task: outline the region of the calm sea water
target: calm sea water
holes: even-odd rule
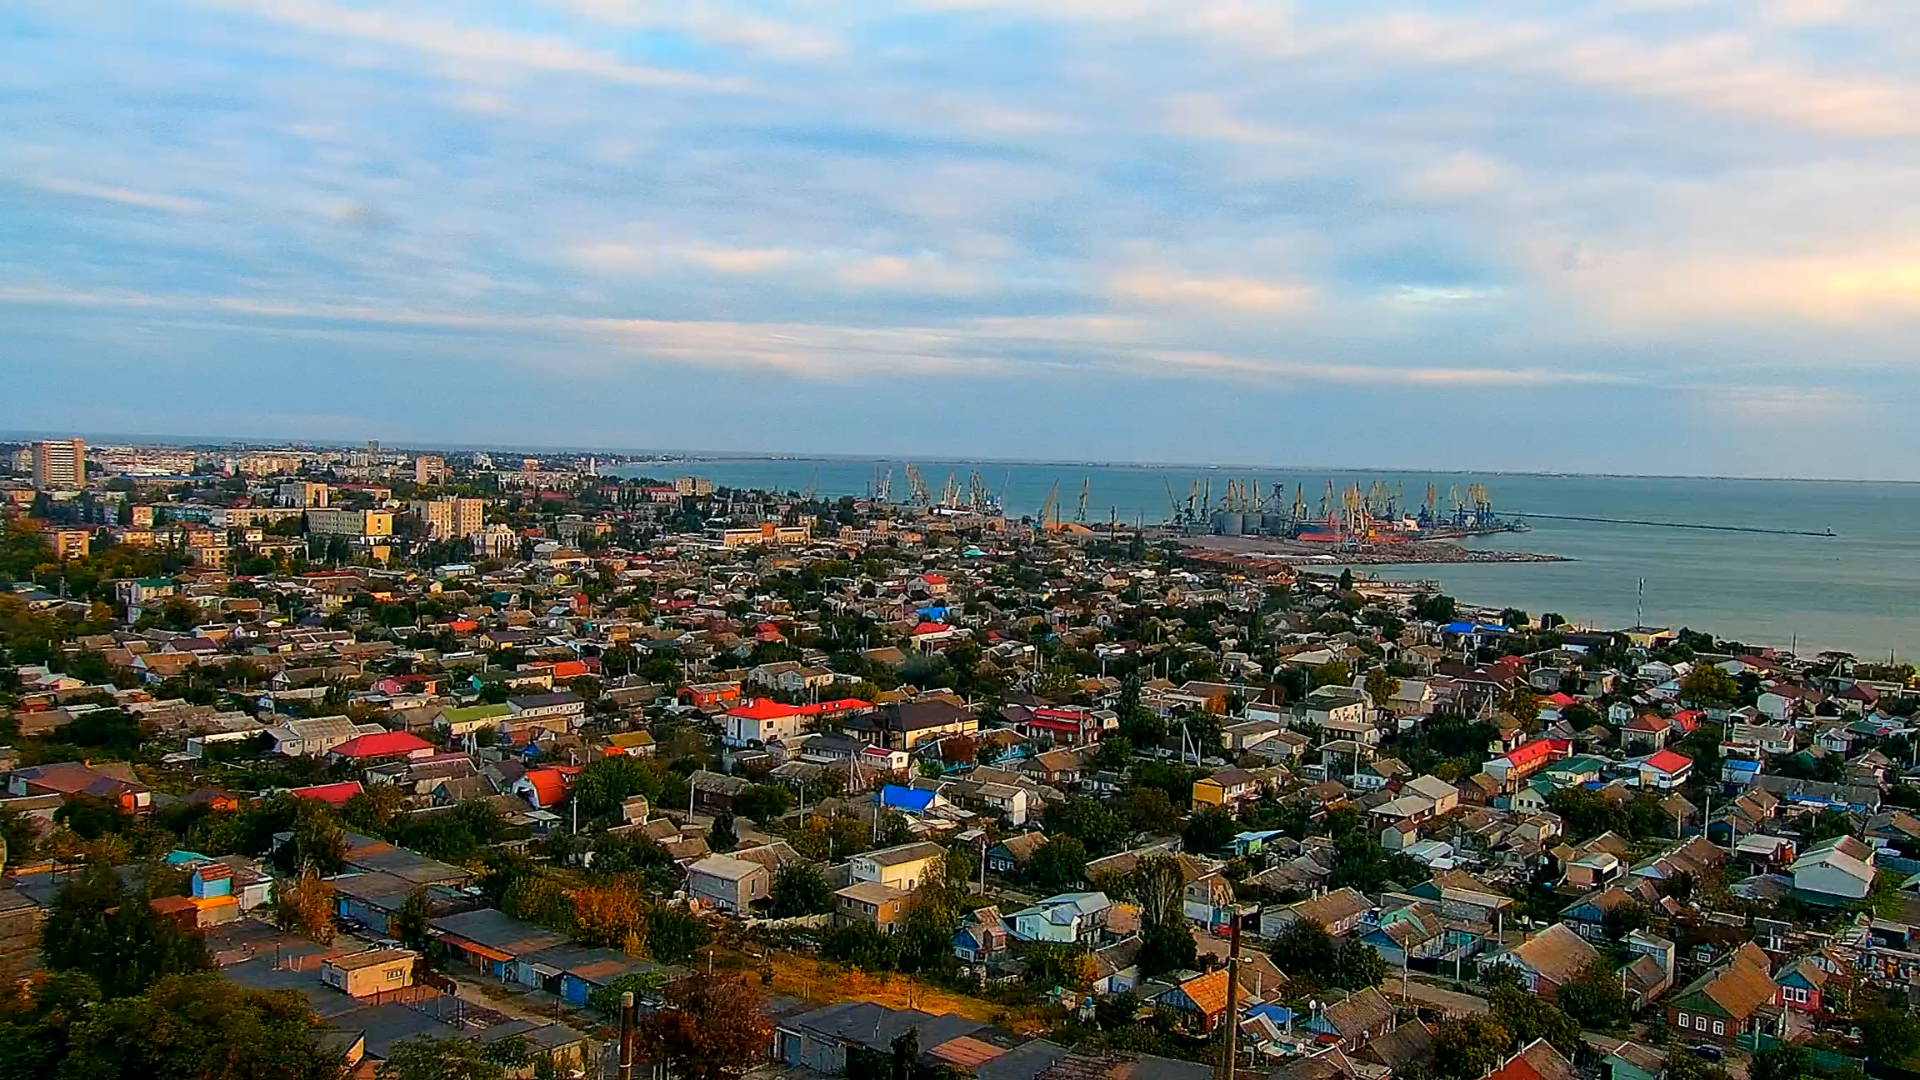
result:
[[[1557,554],[1574,562],[1381,568],[1380,576],[1437,580],[1463,600],[1560,613],[1576,621],[1619,626],[1634,621],[1638,584],[1645,579],[1644,619],[1650,625],[1690,626],[1757,645],[1797,646],[1803,656],[1823,648],[1845,649],[1867,658],[1920,654],[1920,484],[1739,479],[1202,469],[1174,467],[980,463],[916,461],[936,499],[950,472],[963,485],[976,469],[1012,515],[1036,515],[1056,481],[1065,519],[1074,516],[1083,480],[1090,481],[1089,518],[1160,521],[1169,516],[1168,485],[1184,501],[1194,480],[1210,481],[1216,505],[1230,476],[1269,491],[1274,483],[1303,484],[1311,512],[1328,483],[1403,486],[1408,503],[1419,504],[1430,481],[1441,491],[1485,483],[1497,511],[1703,523],[1792,530],[1834,530],[1833,538],[1715,532],[1531,518],[1533,532],[1470,540],[1477,546]],[[895,499],[906,495],[903,459],[718,459],[639,466],[622,470],[635,475],[698,474],[725,485],[800,491],[812,484],[821,495],[865,495],[890,468]]]

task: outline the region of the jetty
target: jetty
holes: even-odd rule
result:
[[[1526,518],[1626,525],[1772,535],[1832,538],[1837,536],[1830,527],[1823,531],[1785,529],[1751,526],[1609,518],[1605,517],[1538,513],[1515,512],[1517,517]]]

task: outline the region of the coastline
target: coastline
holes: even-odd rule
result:
[[[1357,549],[1347,549],[1268,537],[1228,536],[1208,536],[1187,537],[1180,542],[1185,550],[1238,558],[1252,558],[1296,567],[1453,565],[1509,563],[1562,563],[1576,561],[1565,556],[1535,552],[1472,548],[1444,540],[1426,540],[1392,544],[1377,544]]]

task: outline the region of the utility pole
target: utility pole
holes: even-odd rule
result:
[[[1237,1074],[1238,997],[1240,958],[1241,924],[1240,912],[1236,906],[1233,910],[1233,919],[1230,932],[1230,947],[1227,970],[1226,1011],[1227,1028],[1223,1049],[1223,1061],[1217,1074],[1218,1080],[1236,1080]]]

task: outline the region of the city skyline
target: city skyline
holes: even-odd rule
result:
[[[0,155],[2,374],[11,384],[0,426],[53,432],[175,432],[179,437],[1037,460],[1308,463],[1351,467],[1920,479],[1920,454],[1901,438],[1920,303],[1917,27],[1891,4],[1826,0],[1573,2],[1546,14],[1517,4],[1289,4],[946,0],[858,12],[775,4],[681,9],[592,0],[557,7],[422,5],[403,15],[351,4],[224,2],[113,13],[30,2],[3,16],[10,60],[0,117],[15,137]]]

